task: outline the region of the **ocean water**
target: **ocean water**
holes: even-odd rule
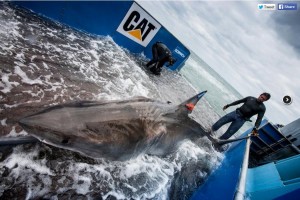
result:
[[[178,104],[203,90],[208,90],[207,94],[197,105],[191,116],[205,128],[209,129],[212,124],[223,114],[222,107],[226,104],[241,97],[240,95],[194,53],[180,72],[175,72],[164,68],[161,76],[153,76],[144,66],[147,60],[143,54],[132,54],[115,43],[111,37],[90,35],[52,21],[39,17],[28,11],[14,8],[1,1],[0,6],[0,114],[0,137],[13,137],[30,134],[23,130],[17,123],[19,119],[49,106],[67,102],[83,100],[106,100],[129,99],[135,96],[143,96],[164,101],[170,101],[174,104]],[[188,199],[192,193],[219,165],[223,158],[223,154],[214,150],[209,140],[204,137],[195,141],[185,140],[177,151],[165,157],[161,157],[142,154],[135,158],[123,162],[104,159],[92,159],[70,151],[56,148],[42,143],[0,148],[0,199],[38,199],[42,198],[51,199]],[[217,134],[222,133],[226,128],[222,128]]]

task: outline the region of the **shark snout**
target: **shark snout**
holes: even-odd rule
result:
[[[24,118],[20,120],[19,123],[21,126],[28,126],[28,120],[25,118]]]
[[[34,120],[33,120],[29,118],[26,117],[20,120],[19,121],[20,126],[22,126],[24,128],[29,128],[34,126]]]

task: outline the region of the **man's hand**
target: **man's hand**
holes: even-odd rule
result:
[[[226,104],[223,108],[223,110],[225,110],[230,106],[227,105]]]
[[[254,127],[251,133],[251,136],[258,136],[259,135],[258,131],[256,127]]]

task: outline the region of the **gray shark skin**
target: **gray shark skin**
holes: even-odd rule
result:
[[[19,121],[20,125],[31,135],[43,142],[54,146],[78,152],[92,158],[107,158],[113,160],[126,160],[143,153],[158,155],[165,155],[175,150],[179,143],[185,139],[197,138],[207,135],[201,126],[187,115],[193,111],[186,106],[186,104],[191,104],[195,105],[206,92],[205,91],[176,106],[143,97],[138,97],[128,100],[104,102],[91,102],[87,101],[54,106],[32,115],[24,118]]]

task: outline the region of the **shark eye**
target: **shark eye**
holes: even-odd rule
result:
[[[61,141],[62,144],[66,144],[69,143],[69,138],[66,138]]]

